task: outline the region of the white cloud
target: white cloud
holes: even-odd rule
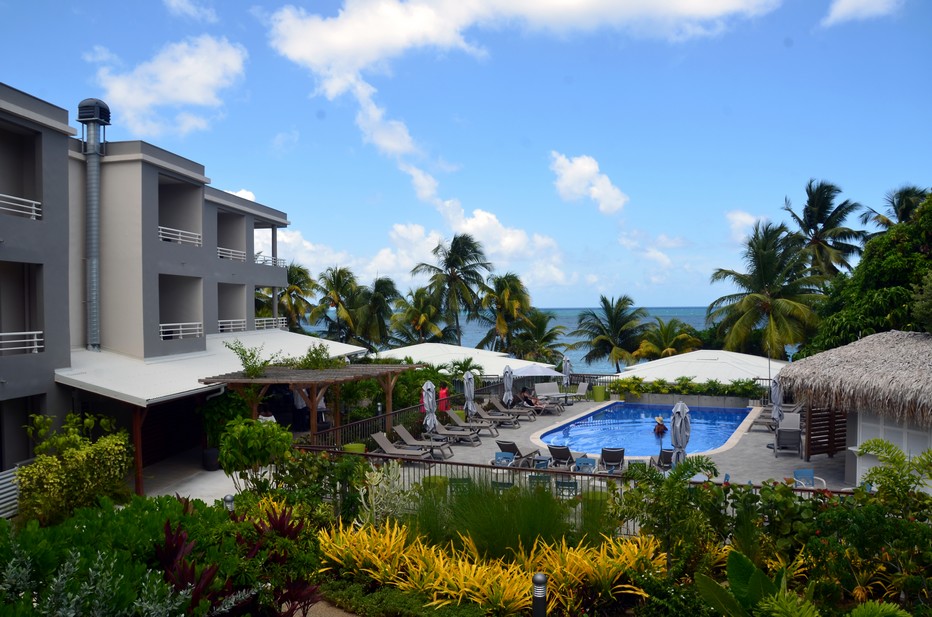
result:
[[[659,265],[661,268],[666,269],[671,267],[673,262],[665,253],[654,247],[648,247],[643,254],[646,259]]]
[[[125,73],[119,73],[111,66],[102,66],[97,73],[97,80],[105,89],[105,98],[115,113],[131,132],[142,135],[155,136],[168,132],[180,134],[208,128],[212,118],[192,110],[200,108],[219,110],[222,106],[221,91],[231,86],[242,77],[247,53],[244,48],[225,39],[204,35],[165,46],[155,57]],[[171,120],[161,114],[175,114]]]
[[[170,14],[195,20],[210,23],[214,23],[218,21],[217,15],[215,11],[212,7],[205,6],[193,0],[162,0]]]
[[[729,225],[731,239],[737,243],[743,243],[748,236],[755,223],[757,223],[762,218],[749,213],[737,210],[733,210],[726,213],[725,217]]]
[[[828,27],[841,23],[854,20],[864,20],[882,17],[895,13],[902,5],[904,0],[833,0],[827,16],[822,20],[821,26]]]
[[[288,131],[282,131],[273,136],[271,146],[274,151],[279,153],[283,153],[291,151],[299,141],[300,137],[300,132],[296,129],[292,129]]]
[[[552,150],[550,168],[556,175],[555,185],[560,196],[566,201],[576,201],[588,197],[598,205],[599,211],[605,214],[611,214],[621,209],[630,198],[616,187],[606,175],[600,172],[598,162],[592,157],[584,155],[569,159],[562,154]]]
[[[664,234],[657,235],[656,242],[657,246],[664,248],[679,248],[685,245],[684,239],[679,237],[671,237]]]
[[[83,53],[81,58],[86,62],[96,64],[103,64],[118,65],[122,63],[118,56],[105,47],[100,45],[94,45],[91,50]]]
[[[255,195],[252,191],[245,189],[240,189],[236,191],[225,191],[247,200],[255,202],[256,200]]]

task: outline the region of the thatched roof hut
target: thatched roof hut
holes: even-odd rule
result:
[[[871,335],[851,344],[823,352],[792,363],[781,370],[777,378],[785,392],[791,392],[796,400],[806,400],[808,407],[824,407],[845,412],[868,411],[904,423],[910,422],[924,429],[932,429],[932,334],[894,331]]]

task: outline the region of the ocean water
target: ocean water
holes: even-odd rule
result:
[[[648,314],[647,322],[651,324],[656,316],[668,322],[671,318],[676,318],[700,331],[705,328],[706,307],[645,307]],[[616,372],[614,365],[606,359],[587,365],[583,359],[586,350],[580,349],[566,352],[572,363],[574,373],[592,373],[603,374]],[[577,328],[578,316],[586,308],[558,308],[556,309],[540,309],[554,314],[555,318],[551,322],[551,327],[563,325],[567,334]],[[475,347],[486,333],[486,329],[477,324],[463,322],[463,346]],[[560,343],[570,343],[575,341],[573,337],[565,336],[560,339]]]

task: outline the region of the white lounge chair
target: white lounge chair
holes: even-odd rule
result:
[[[802,453],[802,432],[800,426],[800,420],[801,414],[797,413],[787,413],[774,432],[774,444],[773,448],[775,458],[780,450],[794,450],[799,457]]]

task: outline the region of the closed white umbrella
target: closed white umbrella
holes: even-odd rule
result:
[[[506,365],[503,371],[503,391],[502,400],[506,407],[511,407],[513,400],[513,395],[512,391],[514,378],[513,372],[510,366]]]
[[[425,416],[423,422],[425,432],[431,432],[435,429],[437,422],[436,414],[437,408],[436,390],[434,384],[428,380],[423,385],[422,390],[422,394]]]
[[[671,434],[671,444],[674,448],[673,459],[674,466],[685,459],[686,455],[685,449],[689,441],[691,430],[691,426],[688,407],[681,400],[674,405],[670,432]]]
[[[771,417],[778,425],[782,422],[784,415],[782,408],[783,400],[782,388],[777,380],[772,380],[770,397],[771,398],[772,408]]]
[[[466,371],[464,374],[464,390],[465,402],[464,407],[468,418],[473,418],[476,412],[476,407],[474,399],[475,395],[475,390],[474,377],[472,371]]]
[[[564,355],[563,358],[563,384],[564,388],[568,388],[570,384],[570,380],[572,369],[572,364],[569,358]]]

